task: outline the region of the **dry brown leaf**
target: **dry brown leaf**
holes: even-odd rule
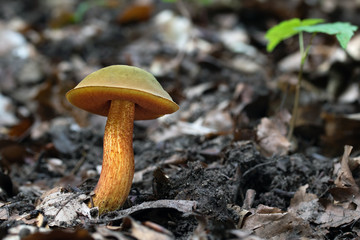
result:
[[[284,113],[283,116],[279,115],[274,118],[262,118],[260,123],[257,127],[257,136],[261,150],[264,155],[269,157],[275,155],[279,155],[279,156],[287,154],[291,145],[287,138],[285,137],[286,133],[286,124],[289,120],[291,116],[285,116],[288,115]]]
[[[308,184],[305,185],[300,187],[296,193],[295,193],[293,198],[291,200],[290,204],[290,208],[294,208],[298,207],[301,203],[306,202],[312,201],[313,200],[317,200],[318,198],[315,194],[307,193],[306,192],[307,187],[308,189]]]
[[[215,109],[210,111],[206,114],[206,115],[204,119],[203,125],[211,129],[215,129],[218,132],[229,132],[232,128],[233,130],[233,123],[232,118],[229,111],[225,110]]]
[[[349,157],[353,147],[351,146],[346,145],[344,148],[344,153],[341,160],[341,168],[335,181],[335,185],[338,187],[351,187],[355,188],[358,192],[358,187],[353,177],[350,169],[348,165]]]
[[[131,232],[131,235],[137,239],[158,240],[169,240],[174,239],[174,237],[172,233],[168,231],[159,232],[142,224],[141,224],[129,217],[127,217],[123,219],[123,227]]]
[[[321,214],[320,213],[314,222],[314,223],[319,224],[321,224],[321,228],[336,227],[356,221],[359,219],[360,212],[348,209],[342,208],[344,207],[340,205],[336,205],[330,202],[326,201],[322,201],[322,205],[324,205],[326,211]]]
[[[288,239],[289,235],[293,235],[295,238],[300,236],[296,235],[301,233],[301,237],[314,237],[315,234],[311,228],[309,223],[298,217],[294,214],[290,212],[284,212],[277,208],[270,207],[262,205],[259,205],[254,214],[246,218],[244,222],[243,229],[251,230],[255,232],[256,236],[268,239]]]
[[[340,202],[346,208],[350,207],[351,208],[355,208],[360,205],[360,195],[359,188],[356,183],[354,179],[351,171],[349,165],[349,158],[352,148],[351,146],[346,145],[344,148],[344,152],[343,156],[341,160],[341,167],[337,175],[335,182],[336,187],[329,190],[335,200]],[[356,207],[352,206],[352,202],[356,204]]]
[[[360,200],[357,186],[356,186],[349,168],[348,165],[348,160],[351,150],[351,146],[345,146],[344,154],[341,163],[341,168],[338,173],[338,177],[335,182],[337,186],[329,191],[334,197],[336,203],[332,203],[330,200],[320,199],[314,194],[306,193],[307,185],[300,187],[291,200],[291,203],[288,211],[308,222],[316,223],[318,231],[326,231],[327,228],[332,227],[338,227],[344,224],[347,224],[357,220],[360,213],[357,209]]]
[[[153,6],[150,2],[149,4],[133,4],[126,8],[118,17],[118,21],[120,24],[124,24],[134,22],[144,21],[148,20],[151,16],[153,11]]]
[[[173,235],[172,232],[171,232],[162,226],[153,222],[149,221],[145,221],[144,223],[143,221],[143,225],[160,233],[163,233],[169,236],[172,236]]]
[[[44,197],[42,202],[37,206],[37,209],[43,211],[49,219],[53,219],[47,224],[50,226],[62,226],[67,223],[71,223],[75,221],[80,221],[79,215],[88,217],[90,219],[91,217],[90,210],[84,202],[88,197],[84,194],[77,194],[69,192],[70,193],[63,193],[60,191],[54,191],[50,189],[51,193]]]
[[[14,125],[9,128],[8,133],[9,136],[17,138],[22,137],[27,133],[28,133],[30,128],[33,124],[34,123],[34,119],[32,117],[29,117],[21,119],[21,121]]]
[[[55,229],[50,232],[44,233],[37,232],[29,235],[21,239],[24,240],[61,240],[65,239],[80,240],[94,240],[85,229],[81,229],[74,231],[70,231],[66,229]]]
[[[9,212],[9,210],[3,206],[5,206],[5,204],[0,203],[0,220],[8,220],[10,215]]]
[[[165,141],[167,139],[177,137],[185,134],[190,135],[201,135],[216,134],[216,129],[213,129],[209,127],[204,126],[203,124],[203,120],[204,119],[200,118],[198,120],[192,123],[187,122],[179,121],[175,124],[170,126],[170,127],[165,129],[161,132],[158,131],[151,134],[150,139],[158,143],[159,142]]]
[[[208,91],[212,89],[215,89],[216,85],[215,82],[204,82],[206,83],[197,84],[199,85],[189,87],[185,89],[184,88],[185,95],[187,99],[191,99],[202,96],[206,90],[207,91]]]
[[[321,208],[321,206],[318,200],[318,198],[315,194],[307,193],[306,192],[307,187],[308,189],[308,184],[305,185],[300,187],[297,191],[294,196],[291,200],[290,206],[287,211],[294,213],[297,217],[300,217],[306,221],[314,221],[319,213],[318,212],[319,208]]]
[[[100,239],[102,240],[109,239],[124,240],[128,240],[128,238],[124,236],[121,232],[115,231],[109,229],[108,226],[97,226],[96,229],[96,233],[93,233],[92,235],[96,240]]]
[[[288,210],[290,212],[296,216],[302,218],[305,222],[317,224],[317,231],[319,235],[321,231],[322,232],[326,232],[329,227],[338,227],[344,224],[348,224],[355,221],[359,218],[359,212],[352,209],[346,208],[342,205],[333,203],[328,200],[320,199],[319,201],[314,194],[305,193],[307,186],[302,186],[297,192],[292,200],[291,205]]]

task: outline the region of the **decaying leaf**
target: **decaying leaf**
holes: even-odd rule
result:
[[[338,173],[338,176],[335,182],[336,186],[328,191],[333,195],[335,202],[325,199],[320,199],[314,194],[306,193],[307,185],[300,187],[291,200],[291,203],[288,211],[303,219],[308,222],[312,222],[318,225],[317,227],[318,231],[326,231],[327,228],[332,227],[336,228],[342,225],[350,223],[359,219],[360,212],[357,206],[360,200],[358,187],[354,181],[352,174],[348,165],[348,160],[352,147],[348,146],[345,146],[345,150],[341,162],[341,168]]]
[[[360,212],[349,209],[346,209],[342,207],[344,206],[337,205],[328,201],[323,201],[322,204],[325,208],[325,212],[324,212],[318,216],[314,223],[322,225],[321,226],[321,228],[336,227],[338,227],[344,224],[346,224],[350,223],[359,219],[359,216]]]
[[[330,192],[336,201],[338,201],[343,204],[347,204],[347,205],[352,203],[356,204],[355,208],[359,210],[358,208],[360,205],[360,195],[359,188],[354,179],[351,171],[349,165],[349,156],[351,152],[352,148],[351,146],[345,146],[343,156],[341,160],[341,168],[338,173],[335,183],[336,187],[330,189]]]
[[[91,235],[97,240],[99,239],[103,240],[108,239],[125,240],[128,240],[128,238],[124,236],[125,235],[118,231],[114,231],[110,230],[108,226],[100,226],[96,227],[96,232]]]
[[[4,207],[5,205],[5,204],[0,202],[0,220],[8,220],[9,218],[9,210]]]
[[[83,202],[89,197],[84,194],[67,193],[63,193],[60,191],[56,191],[44,197],[42,202],[37,206],[37,209],[43,211],[49,219],[48,226],[60,226],[68,224],[66,223],[76,222],[80,221],[79,216],[84,216],[90,219],[91,217],[89,207]]]
[[[24,240],[60,240],[64,239],[81,240],[95,240],[90,235],[85,229],[80,229],[75,231],[71,231],[62,229],[55,229],[53,230],[45,233],[37,232],[29,235],[21,239]]]
[[[144,203],[134,206],[130,208],[119,211],[116,212],[116,216],[112,218],[107,218],[96,220],[92,220],[92,222],[97,223],[108,222],[122,219],[127,216],[136,212],[141,211],[148,209],[161,208],[171,208],[183,213],[191,213],[195,208],[197,203],[196,201],[184,200],[159,200],[155,201],[145,202]]]
[[[31,117],[26,117],[28,118],[24,118],[16,124],[10,127],[8,133],[9,136],[17,138],[20,138],[24,136],[29,132],[29,130],[34,123],[34,119]]]
[[[291,200],[290,207],[289,205],[288,211],[293,213],[297,216],[307,221],[314,221],[316,217],[319,213],[318,214],[318,209],[322,207],[321,206],[318,200],[318,198],[315,194],[307,193],[306,192],[307,187],[308,189],[308,184],[305,185],[300,187]]]
[[[257,136],[262,152],[265,156],[281,155],[285,155],[289,150],[291,144],[286,137],[286,124],[290,120],[290,116],[286,113],[284,113],[274,118],[262,118],[260,123],[257,127]]]
[[[291,200],[290,207],[293,208],[297,206],[303,202],[308,202],[318,198],[315,194],[307,193],[306,192],[307,187],[308,189],[308,184],[307,184],[303,186],[299,188],[299,189],[295,194],[293,198]]]
[[[157,142],[161,142],[166,140],[167,139],[176,137],[184,134],[191,135],[201,135],[214,134],[217,132],[216,129],[211,128],[203,125],[204,120],[201,118],[196,121],[192,123],[180,121],[161,132],[157,132],[153,133],[150,137],[153,141]]]
[[[151,2],[150,2],[146,4],[142,3],[135,3],[127,7],[118,17],[118,22],[121,24],[144,21],[149,19],[150,18],[154,8]]]
[[[316,236],[316,235],[311,228],[308,222],[305,221],[291,212],[284,212],[277,208],[259,205],[253,214],[245,219],[243,229],[250,230],[255,232],[256,236],[261,237],[268,239],[287,239],[287,237],[291,235],[295,238],[302,236],[312,237]],[[296,235],[301,233],[301,235]]]
[[[341,160],[341,168],[335,181],[335,185],[338,187],[351,187],[355,188],[358,192],[358,187],[353,177],[350,169],[348,165],[350,153],[351,153],[353,147],[351,146],[346,145],[344,148],[344,152],[343,156]]]
[[[169,240],[174,239],[174,238],[173,234],[165,229],[161,228],[161,232],[157,229],[149,228],[151,227],[144,225],[146,224],[141,224],[129,217],[125,217],[123,220],[123,227],[124,229],[128,229],[133,237],[137,239],[160,240]]]

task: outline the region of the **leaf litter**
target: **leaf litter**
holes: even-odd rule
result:
[[[6,7],[0,8],[1,30],[6,32],[0,38],[8,48],[1,48],[0,72],[2,77],[0,83],[0,237],[6,239],[53,239],[60,238],[83,239],[222,239],[356,238],[359,234],[358,213],[359,198],[358,153],[359,142],[356,136],[358,104],[356,100],[358,90],[357,37],[350,41],[347,54],[340,52],[331,38],[318,38],[309,57],[310,63],[306,70],[298,124],[295,129],[296,142],[288,142],[286,135],[292,92],[291,79],[296,79],[297,69],[288,57],[294,52],[291,38],[278,46],[273,55],[265,55],[264,33],[277,19],[272,16],[297,17],[292,1],[272,1],[247,3],[241,7],[220,1],[206,6],[183,1],[175,4],[151,1],[138,2],[128,5],[111,1],[80,3],[76,1],[56,5],[57,1],[41,2],[37,8],[31,8],[32,4],[19,1],[5,1]],[[96,208],[90,208],[89,200],[99,174],[98,168],[101,164],[104,120],[73,108],[65,101],[64,94],[90,72],[111,64],[124,64],[135,65],[151,71],[181,107],[181,111],[155,121],[134,123],[135,177],[130,195],[123,208],[98,217]],[[323,3],[318,6],[307,6],[306,17],[313,18],[312,14],[338,12],[339,18],[355,16],[347,14],[348,8],[340,3],[331,10]],[[353,145],[353,155],[350,147],[346,147],[341,162],[338,158],[347,144]]]

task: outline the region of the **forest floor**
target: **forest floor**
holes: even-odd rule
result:
[[[282,43],[271,53],[266,52],[265,34],[268,29],[283,20],[294,18],[323,18],[327,22],[345,21],[360,27],[360,5],[354,1],[302,1],[298,0],[236,1],[177,1],[173,4],[162,1],[38,1],[5,0],[0,2],[0,239],[7,239],[229,239],[355,239],[360,237],[360,174],[360,133],[359,105],[360,55],[360,34],[356,33],[345,52],[333,37],[319,34],[315,37],[304,72],[299,111],[293,137],[290,142],[287,137],[300,62],[297,37],[291,38]],[[175,113],[153,120],[135,122],[133,144],[135,160],[135,174],[130,194],[123,208],[100,216],[87,206],[101,171],[105,118],[88,113],[71,105],[64,95],[90,73],[103,67],[116,64],[136,66],[151,72],[181,108]],[[311,36],[304,33],[304,39],[307,44]]]

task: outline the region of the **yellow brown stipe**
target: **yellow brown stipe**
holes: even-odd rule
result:
[[[131,188],[134,172],[134,159],[132,142],[133,134],[133,125],[135,108],[135,104],[128,101],[112,100],[105,129],[104,138],[104,148],[102,169],[100,178],[95,189],[95,195],[93,199],[95,206],[99,207],[99,214],[115,210],[122,206],[126,200]]]

